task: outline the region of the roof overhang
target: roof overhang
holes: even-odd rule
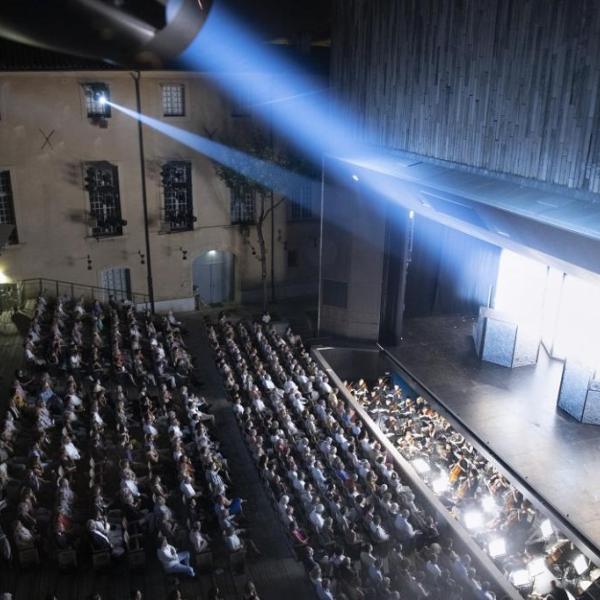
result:
[[[579,198],[568,190],[549,191],[535,186],[462,169],[457,166],[443,165],[426,158],[391,150],[369,149],[360,155],[327,157],[337,162],[342,169],[360,175],[361,190],[387,199],[428,218],[491,243],[529,256],[568,273],[600,282],[600,194],[597,203],[592,200]]]

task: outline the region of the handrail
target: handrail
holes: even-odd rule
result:
[[[456,429],[470,437],[469,441],[488,461],[492,462],[497,470],[532,503],[535,508],[560,523],[562,533],[578,546],[581,551],[593,562],[600,563],[600,549],[581,531],[560,512],[554,505],[538,492],[533,489],[531,485],[486,444],[461,418],[457,413],[444,403],[445,402],[402,364],[391,352],[378,343],[375,351],[381,352],[392,362],[409,385],[420,395],[435,406],[436,410],[449,420]]]
[[[48,292],[50,293],[55,292],[57,296],[63,293],[67,292],[74,297],[78,295],[90,296],[93,299],[105,299],[109,295],[117,295],[128,298],[136,305],[146,305],[150,302],[148,294],[120,289],[121,288],[102,287],[68,281],[39,277],[41,278],[29,278],[18,281],[8,285],[15,285],[19,288],[21,296],[21,303],[24,304],[24,300],[28,299],[24,295],[25,290],[33,285],[37,287],[37,293]]]
[[[147,297],[149,296],[147,294],[140,292],[135,292],[114,288],[107,288],[99,286],[95,286],[87,284],[83,284],[75,282],[39,277],[41,278],[27,278],[14,283],[45,282],[58,283],[62,285],[70,285],[82,288],[97,290],[104,292],[108,291],[120,293],[127,293],[138,296]]]

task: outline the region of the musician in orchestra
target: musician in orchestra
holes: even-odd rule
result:
[[[546,596],[546,600],[568,600],[569,597],[566,591],[558,584],[556,580],[551,581],[551,590],[550,594]]]

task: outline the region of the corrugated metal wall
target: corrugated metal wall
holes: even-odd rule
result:
[[[334,89],[355,110],[357,133],[369,142],[459,163],[600,193],[600,2],[596,0],[334,0],[334,29],[331,77]]]

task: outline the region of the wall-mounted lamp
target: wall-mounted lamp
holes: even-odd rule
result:
[[[138,250],[138,254],[140,258],[140,264],[143,265],[145,264],[145,254]]]
[[[179,251],[181,252],[181,256],[182,260],[187,260],[187,257],[188,251],[183,248],[184,247],[179,247]]]
[[[92,260],[90,255],[88,254],[86,258],[87,260],[87,270],[90,271],[92,270]]]

